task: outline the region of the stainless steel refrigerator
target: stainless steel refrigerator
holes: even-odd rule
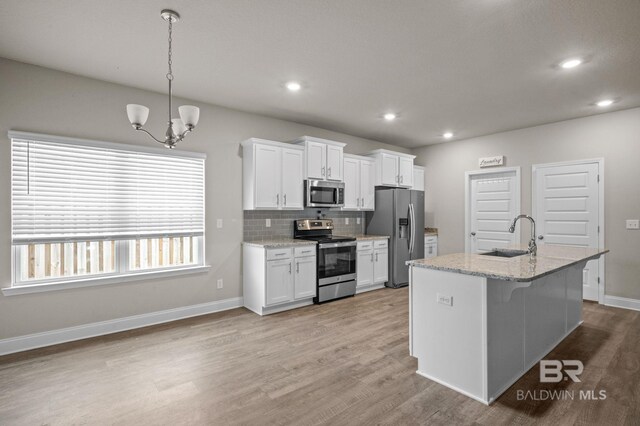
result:
[[[386,285],[395,288],[408,285],[408,266],[404,263],[409,260],[424,258],[424,192],[406,189],[388,188],[378,187],[375,193],[375,211],[366,213],[366,234],[389,235],[389,280]]]

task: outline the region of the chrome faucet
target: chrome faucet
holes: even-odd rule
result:
[[[528,244],[528,250],[529,254],[533,257],[537,255],[537,247],[535,239],[536,233],[535,225],[535,221],[532,217],[522,214],[513,219],[508,231],[513,234],[515,231],[516,222],[520,219],[525,218],[531,221],[531,238]]]

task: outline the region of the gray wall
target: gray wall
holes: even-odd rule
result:
[[[521,208],[523,213],[531,213],[531,166],[536,164],[603,157],[605,161],[605,244],[612,252],[606,256],[606,295],[640,299],[640,231],[625,231],[625,219],[640,219],[640,108],[626,110],[459,141],[429,146],[412,151],[417,156],[416,163],[426,166],[426,225],[438,227],[439,233],[439,254],[464,251],[464,172],[478,169],[478,158],[496,155],[506,155],[506,166],[522,166]],[[524,242],[530,231],[526,230],[521,233]]]
[[[408,150],[326,130],[210,105],[195,103],[202,108],[199,127],[182,144],[181,149],[204,152],[208,155],[206,166],[206,260],[212,267],[209,273],[96,287],[7,297],[0,294],[0,339],[235,297],[241,296],[241,242],[243,238],[242,175],[240,142],[250,137],[256,137],[284,141],[307,135],[347,142],[346,152],[357,154],[378,148]],[[150,106],[151,112],[147,127],[157,134],[163,133],[167,103],[166,95],[131,88],[20,63],[0,58],[0,200],[0,286],[8,287],[11,279],[10,230],[10,147],[6,132],[11,129],[148,146],[155,144],[143,134],[134,132],[128,122],[124,106],[129,103],[138,103]],[[217,278],[224,278],[224,289],[216,289]],[[215,227],[217,218],[223,218],[224,226],[221,230]],[[165,74],[160,70],[153,78],[163,79]],[[188,102],[177,98],[175,106]]]

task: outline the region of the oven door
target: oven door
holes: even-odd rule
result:
[[[315,180],[307,180],[305,187],[305,207],[340,207],[344,205],[343,199],[344,183],[340,182],[331,182]]]
[[[318,269],[318,285],[323,286],[356,279],[356,241],[351,242],[320,244],[318,248],[318,257],[317,261]]]

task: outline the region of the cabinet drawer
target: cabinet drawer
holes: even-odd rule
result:
[[[266,259],[269,260],[278,260],[287,259],[292,257],[292,249],[290,248],[285,248],[281,249],[267,249],[266,254]]]
[[[374,241],[374,247],[377,248],[384,248],[388,247],[388,240],[386,239],[382,240],[380,240]]]
[[[316,246],[312,245],[307,246],[299,247],[294,248],[294,256],[296,257],[300,257],[315,256],[316,252]]]
[[[367,250],[371,250],[373,247],[373,241],[363,241],[361,242],[357,242],[357,251]]]

